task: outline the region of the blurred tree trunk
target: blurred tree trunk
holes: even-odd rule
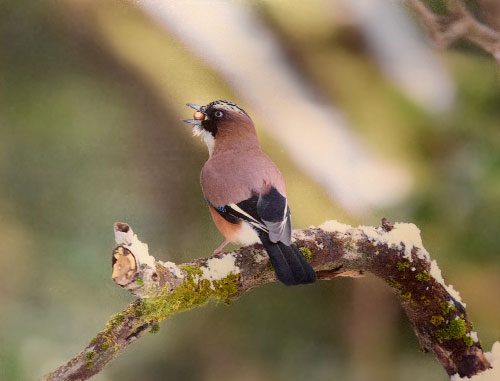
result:
[[[378,380],[397,380],[397,368],[385,366],[379,364],[389,364],[394,361],[394,354],[396,350],[393,345],[397,332],[398,309],[394,301],[394,297],[383,283],[371,276],[359,281],[353,282],[351,298],[345,314],[344,328],[345,338],[349,351],[349,362],[353,381]],[[374,352],[373,348],[378,348]]]

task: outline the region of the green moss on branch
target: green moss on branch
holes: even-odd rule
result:
[[[466,323],[463,319],[459,318],[449,322],[445,328],[436,329],[435,334],[436,338],[441,342],[446,339],[463,339],[468,336],[466,336],[467,331],[467,327]]]
[[[313,254],[311,250],[305,247],[300,247],[299,249],[306,260],[309,261],[312,259]]]
[[[228,303],[230,298],[236,295],[239,291],[237,283],[239,279],[239,275],[231,273],[226,277],[219,280],[211,281],[207,279],[199,279],[203,272],[199,267],[189,265],[183,267],[187,274],[183,283],[180,285],[171,293],[151,298],[143,299],[137,309],[138,314],[144,321],[148,322],[155,321],[159,322],[169,317],[171,314],[188,310],[194,307],[205,303],[211,298]]]

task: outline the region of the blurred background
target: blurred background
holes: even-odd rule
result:
[[[204,104],[217,99],[235,100],[254,118],[263,148],[280,167],[286,179],[295,229],[334,219],[350,224],[379,225],[381,216],[393,221],[413,222],[420,227],[425,247],[438,262],[447,281],[460,291],[486,351],[500,336],[500,110],[499,69],[492,58],[470,44],[459,43],[445,51],[434,50],[416,20],[400,2],[383,0],[129,1],[34,1],[2,0],[0,7],[0,380],[35,380],[74,356],[104,327],[108,318],[134,299],[111,281],[112,223],[128,221],[158,259],[182,262],[208,255],[223,239],[211,221],[199,185],[199,172],[208,155],[205,146],[181,120],[192,116],[185,102]],[[162,323],[158,335],[146,334],[93,379],[102,381],[143,379],[150,380],[447,380],[445,372],[431,355],[420,353],[418,343],[395,297],[384,283],[368,275],[361,279],[336,279],[305,287],[287,288],[277,283],[260,287],[228,306],[214,303],[177,315]],[[475,1],[478,16],[489,1]],[[443,4],[433,0],[429,4],[438,11]],[[492,25],[500,19],[488,15]]]

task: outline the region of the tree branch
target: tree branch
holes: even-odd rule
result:
[[[296,243],[315,269],[319,279],[331,279],[338,276],[358,277],[369,271],[381,278],[396,292],[423,350],[433,354],[449,375],[472,376],[491,367],[484,355],[476,334],[472,329],[467,313],[458,293],[450,286],[445,285],[436,262],[432,261],[422,244],[418,228],[412,224],[392,224],[383,218],[381,227],[360,227],[356,228],[333,221],[326,222],[318,228],[293,231]],[[248,246],[223,255],[179,265],[169,262],[158,261],[149,255],[147,245],[139,241],[128,224],[116,223],[114,227],[117,246],[112,253],[113,279],[115,283],[128,290],[139,298],[109,320],[105,329],[97,334],[81,352],[68,362],[46,376],[43,380],[85,380],[98,373],[121,351],[147,331],[158,331],[158,323],[173,314],[199,306],[212,299],[228,302],[254,288],[277,280],[262,245]]]
[[[475,19],[461,0],[446,0],[448,15],[438,15],[434,13],[420,0],[405,0],[408,6],[415,12],[422,22],[437,45],[444,48],[448,46],[455,41],[462,38],[473,43],[492,55],[500,65],[500,33]]]

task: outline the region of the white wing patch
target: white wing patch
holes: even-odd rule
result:
[[[288,218],[287,214],[288,208],[288,206],[287,199],[285,199],[285,206],[284,208],[282,221],[280,227],[280,235],[282,235],[286,226]]]
[[[269,231],[267,227],[259,221],[243,210],[237,205],[233,203],[229,205],[233,210],[243,215],[249,219],[248,223],[257,228],[266,232],[268,232]]]

